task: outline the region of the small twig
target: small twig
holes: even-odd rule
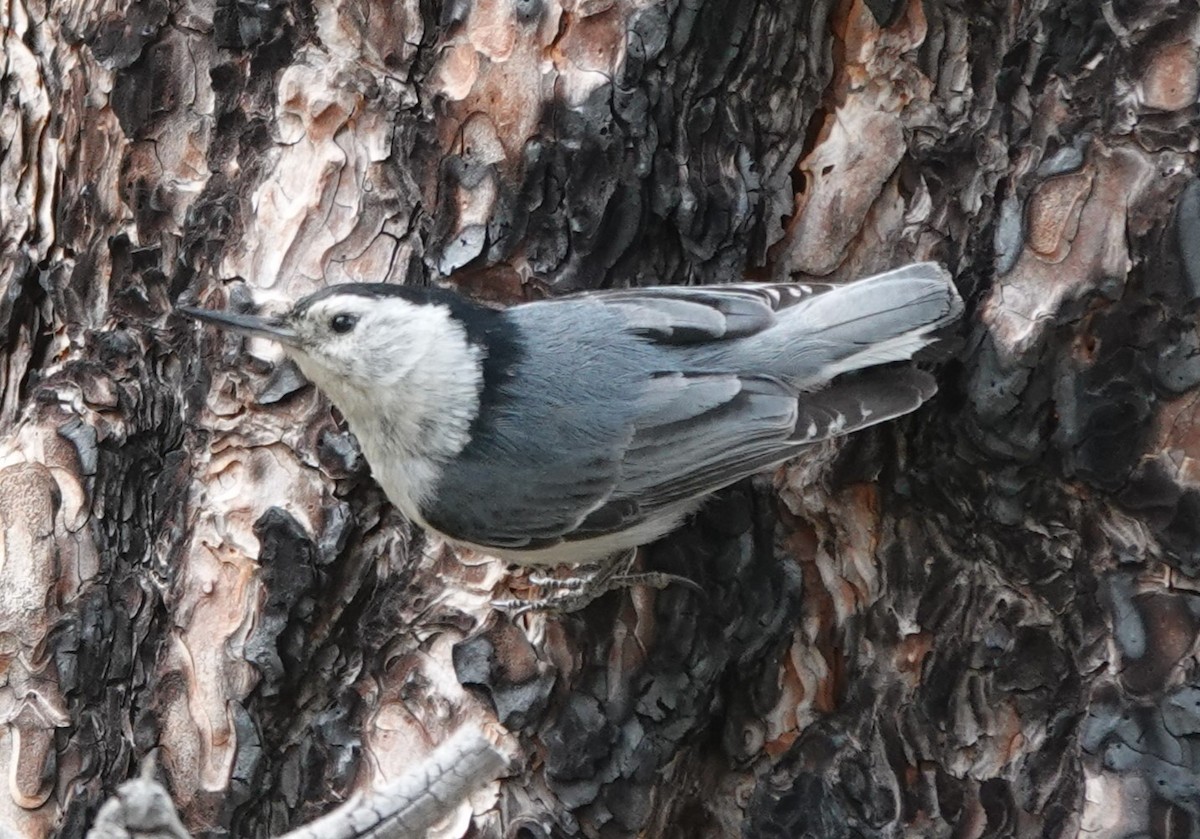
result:
[[[190,835],[185,829],[165,788],[155,780],[155,761],[152,753],[142,763],[140,777],[127,781],[119,786],[114,794],[102,806],[92,827],[87,834],[87,839],[190,839]]]
[[[1124,47],[1130,46],[1130,31],[1119,19],[1114,8],[1112,0],[1104,0],[1101,4],[1101,12],[1103,17],[1110,29],[1116,37],[1119,43]]]
[[[421,839],[430,827],[449,814],[469,795],[481,786],[495,779],[508,766],[508,756],[480,728],[462,728],[405,775],[373,793],[355,795],[339,808],[303,827],[289,833],[279,839]]]
[[[399,779],[372,793],[355,795],[337,809],[303,827],[284,835],[281,839],[420,839],[432,825],[451,813],[470,793],[499,776],[509,764],[509,757],[482,728],[465,726]],[[192,839],[184,828],[164,787],[154,780],[154,759],[146,758],[140,777],[123,783],[101,809],[86,839]]]

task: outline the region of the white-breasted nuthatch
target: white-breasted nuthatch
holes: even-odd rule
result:
[[[386,496],[411,520],[465,546],[524,565],[586,564],[617,556],[672,531],[714,491],[781,463],[814,444],[912,412],[937,390],[933,378],[910,364],[864,369],[909,360],[962,312],[962,303],[947,271],[935,263],[919,263],[847,284],[803,283],[665,287],[591,292],[493,310],[444,289],[383,284],[338,284],[305,297],[279,317],[261,317],[182,307],[180,312],[235,332],[272,338],[343,414]]]

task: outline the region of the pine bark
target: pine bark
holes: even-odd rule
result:
[[[604,0],[8,0],[0,6],[0,752],[0,837],[82,836],[107,798],[150,754],[190,834],[265,838],[308,823],[351,795],[395,778],[464,726],[504,726],[518,760],[505,777],[462,801],[435,836],[778,837],[1188,836],[1200,832],[1200,694],[1196,650],[1200,619],[1200,345],[1195,316],[1200,293],[1200,8],[1192,1]],[[705,588],[613,593],[575,616],[509,621],[487,605],[524,584],[496,563],[423,540],[386,502],[336,413],[272,347],[215,334],[173,315],[174,304],[274,307],[333,282],[450,283],[482,300],[505,303],[597,287],[798,277],[844,279],[930,257],[952,267],[969,308],[934,401],[917,413],[721,494],[681,531],[644,552],[645,566],[686,575]]]

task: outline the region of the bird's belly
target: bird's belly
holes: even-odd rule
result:
[[[693,500],[673,507],[628,529],[591,538],[565,541],[558,544],[529,550],[497,547],[476,544],[456,538],[426,524],[425,528],[436,532],[452,543],[515,564],[529,566],[580,565],[598,562],[612,555],[653,542],[675,529],[690,513],[700,506],[703,500]]]

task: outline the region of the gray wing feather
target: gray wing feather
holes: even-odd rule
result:
[[[594,441],[554,454],[554,469],[541,469],[533,457],[512,463],[506,474],[513,493],[497,492],[485,462],[458,462],[446,473],[453,476],[455,505],[425,510],[426,520],[439,530],[472,543],[507,549],[533,549],[621,530],[645,518],[664,505],[718,488],[759,469],[755,465],[771,452],[770,462],[780,460],[797,423],[797,394],[775,380],[726,374],[672,374],[652,377],[625,414],[633,419],[623,432],[611,436],[607,447],[599,450]]]
[[[596,487],[607,484],[607,491],[582,497],[576,489],[570,501],[560,492],[568,487],[551,487],[536,481],[537,498],[524,497],[531,510],[542,500],[568,515],[556,517],[541,510],[536,521],[521,523],[508,519],[503,534],[490,529],[486,543],[498,547],[529,547],[590,538],[628,528],[671,504],[711,492],[788,456],[782,453],[797,424],[797,395],[779,382],[763,378],[713,374],[674,374],[658,378],[631,412],[638,419],[611,459],[591,461],[586,472],[575,470],[575,476],[583,484]]]
[[[826,292],[836,287],[828,284],[732,284],[719,286],[663,287],[584,293],[575,297],[595,300],[622,313],[633,332],[667,343],[690,343],[742,337],[763,331],[776,323],[776,314],[814,295]]]
[[[679,372],[653,374],[649,386],[637,404],[639,417],[637,426],[664,427],[701,416],[715,409],[727,405],[739,395],[744,386],[741,377],[729,374],[691,374]]]
[[[458,463],[452,473],[455,504],[445,504],[441,498],[423,511],[426,520],[440,531],[471,543],[504,549],[533,549],[557,544],[612,499],[619,475],[618,453],[614,450],[607,456],[557,458],[556,469],[542,469],[528,459],[507,469],[505,486],[497,487],[490,477],[486,463]],[[601,532],[618,528],[615,523],[610,527],[602,527]],[[599,520],[611,514],[598,511]]]
[[[937,390],[933,378],[920,370],[911,369],[864,376],[800,398],[780,382],[763,378],[743,377],[740,393],[719,408],[667,426],[648,425],[638,428],[621,462],[621,478],[614,488],[614,500],[636,499],[643,514],[689,498],[703,495],[789,459],[818,442],[857,431],[915,410]]]
[[[879,423],[914,410],[937,389],[931,375],[912,369],[862,377],[801,398],[785,384],[765,377],[717,375],[681,375],[650,389],[634,414],[639,417],[623,448],[610,456],[575,462],[573,469],[555,471],[560,479],[542,473],[521,484],[523,514],[491,521],[487,532],[463,532],[461,525],[450,530],[460,537],[499,548],[532,548],[585,539],[625,529],[675,504],[705,495],[795,456],[816,443]]]

